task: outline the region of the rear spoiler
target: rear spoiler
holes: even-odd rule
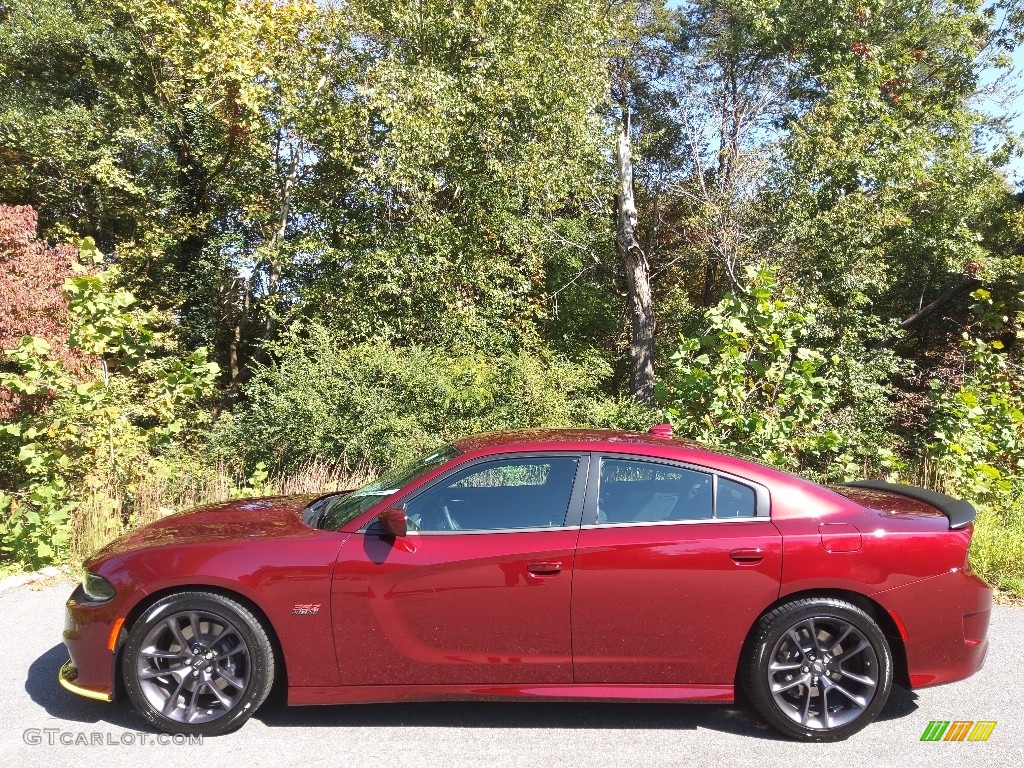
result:
[[[911,498],[928,504],[938,509],[948,518],[950,529],[956,529],[966,527],[975,519],[976,513],[975,507],[969,502],[934,491],[909,485],[899,484],[878,480],[863,480],[845,483],[845,486],[866,488],[888,492]]]

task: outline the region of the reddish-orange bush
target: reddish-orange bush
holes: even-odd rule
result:
[[[36,238],[38,217],[30,206],[0,206],[0,350],[15,348],[25,334],[44,338],[51,345],[51,354],[73,372],[81,371],[86,365],[85,358],[69,347],[68,307],[63,288],[64,280],[73,275],[73,264],[78,260],[78,249],[71,245],[59,244],[52,248]],[[18,400],[9,392],[0,389],[0,420],[6,421],[15,417],[19,408]],[[6,363],[0,353],[0,366]]]

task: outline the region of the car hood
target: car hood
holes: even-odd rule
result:
[[[286,538],[308,535],[315,531],[301,520],[301,513],[318,495],[297,495],[236,500],[207,505],[171,515],[146,525],[108,544],[91,559],[96,560],[147,548],[211,541],[264,538]]]

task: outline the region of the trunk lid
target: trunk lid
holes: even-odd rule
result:
[[[865,506],[892,514],[928,517],[945,517],[951,530],[967,528],[973,521],[977,512],[971,503],[939,492],[913,486],[878,480],[863,480],[843,484],[834,489],[840,493]]]

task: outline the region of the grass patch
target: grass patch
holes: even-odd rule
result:
[[[1024,598],[1024,496],[1019,496],[1004,507],[992,505],[980,506],[971,547],[971,563],[976,572],[1001,591],[1017,598]]]

